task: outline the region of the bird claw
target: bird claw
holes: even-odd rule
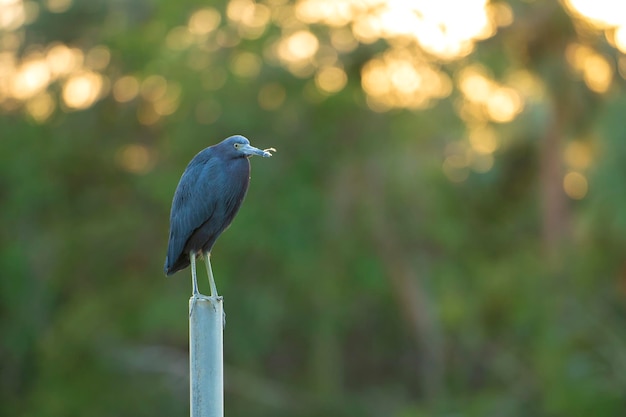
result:
[[[217,310],[218,306],[218,303],[223,302],[223,296],[218,295],[216,296],[209,296],[198,293],[192,295],[190,299],[190,305],[189,318],[191,318],[195,305],[197,301],[206,301],[210,303],[214,310]],[[224,318],[224,326],[225,324],[225,316]]]

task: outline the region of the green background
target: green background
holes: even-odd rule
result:
[[[213,248],[213,271],[228,314],[224,340],[227,416],[619,416],[626,412],[626,82],[626,62],[606,31],[575,15],[563,4],[551,1],[499,2],[514,19],[474,45],[471,54],[449,60],[409,47],[450,82],[450,92],[418,108],[373,108],[360,80],[366,63],[398,45],[393,39],[379,39],[337,54],[335,65],[347,74],[343,88],[331,94],[317,87],[315,73],[296,75],[263,51],[289,32],[272,17],[259,33],[247,34],[227,13],[228,2],[136,0],[132,2],[78,0],[63,7],[63,1],[27,2],[28,19],[20,26],[0,30],[0,46],[20,59],[59,43],[85,51],[103,45],[111,56],[99,73],[105,81],[101,96],[85,109],[73,110],[63,100],[64,79],[49,82],[44,90],[55,106],[47,115],[28,110],[28,99],[2,98],[0,109],[0,414],[7,416],[167,416],[188,414],[188,300],[191,289],[189,269],[167,279],[163,274],[171,198],[186,163],[199,151],[233,134],[244,134],[255,147],[279,149],[271,159],[252,158],[251,187],[239,215]],[[512,70],[533,76],[540,93],[516,87],[524,105],[509,123],[480,119],[496,136],[498,148],[489,153],[487,169],[457,162],[468,155],[471,121],[459,110],[467,100],[457,84],[459,70],[477,65],[503,86]],[[149,83],[130,101],[115,100],[113,83],[126,74],[141,82],[152,76],[164,77],[175,110],[159,118],[151,108]],[[203,44],[172,48],[172,29],[186,25],[194,12],[204,6],[219,12],[219,24]],[[609,64],[611,80],[598,92],[567,57],[573,45],[585,45]],[[586,180],[587,191],[571,199],[562,187],[568,172],[576,172]],[[328,49],[333,27],[320,23],[300,23]],[[570,167],[571,143],[581,145],[589,162]],[[276,15],[291,2],[273,2],[266,8]],[[208,293],[203,264],[199,268],[200,292]],[[269,85],[271,102],[264,105],[259,93]]]

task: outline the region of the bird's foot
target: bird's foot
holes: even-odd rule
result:
[[[217,310],[218,306],[218,303],[223,302],[223,297],[218,295],[219,296],[208,296],[198,293],[193,293],[190,299],[190,305],[189,318],[191,318],[195,305],[198,300],[207,301],[213,306],[214,310]],[[224,315],[224,326],[225,324],[225,313]]]
[[[190,301],[189,318],[191,318],[196,302],[198,299],[200,294],[198,293],[193,293],[191,298]]]

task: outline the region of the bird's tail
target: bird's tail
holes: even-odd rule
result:
[[[172,260],[172,258],[168,255],[165,260],[164,268],[164,272],[167,277],[185,268],[190,265],[190,261],[188,256],[179,256],[178,259]]]

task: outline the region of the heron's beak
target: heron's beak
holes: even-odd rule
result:
[[[247,155],[256,155],[264,157],[270,157],[273,155],[269,152],[273,152],[277,151],[273,148],[270,148],[263,150],[257,148],[250,145],[243,145],[240,149],[240,151]]]

